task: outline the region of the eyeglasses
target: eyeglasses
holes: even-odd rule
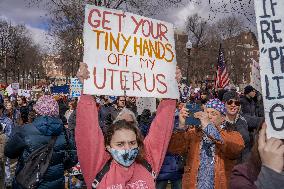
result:
[[[232,105],[233,103],[237,106],[240,106],[240,104],[241,106],[240,101],[232,100],[228,100],[227,103],[228,105]]]

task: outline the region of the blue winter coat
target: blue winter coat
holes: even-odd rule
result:
[[[64,166],[63,161],[65,154],[67,145],[65,135],[63,129],[63,125],[62,121],[58,118],[51,117],[45,116],[41,116],[36,118],[32,124],[28,124],[21,127],[15,127],[10,138],[7,143],[5,147],[5,156],[13,159],[18,157],[18,162],[16,172],[16,176],[24,166],[24,162],[28,157],[30,153],[43,145],[47,144],[53,135],[58,136],[55,143],[52,157],[48,168],[46,172],[43,177],[43,179],[38,188],[39,189],[59,189],[64,188],[64,170],[69,169],[71,165],[68,165],[69,167]],[[74,162],[73,167],[77,162],[77,157],[74,143],[74,139],[70,136],[71,152]],[[14,179],[13,185],[13,189],[23,189]]]
[[[163,162],[161,169],[157,178],[157,181],[162,181],[169,180],[173,181],[177,180],[182,179],[182,178],[184,171],[184,161],[183,157],[179,155],[175,155],[168,153],[167,153]]]

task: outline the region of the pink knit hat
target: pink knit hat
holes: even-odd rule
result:
[[[59,108],[58,104],[54,98],[52,96],[48,95],[43,95],[45,96],[40,97],[34,106],[34,110],[39,114],[45,116],[58,116],[59,114]]]

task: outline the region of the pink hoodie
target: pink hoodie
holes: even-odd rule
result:
[[[98,122],[98,116],[96,104],[92,96],[84,95],[81,98],[77,108],[76,132],[76,145],[80,164],[88,189],[92,189],[91,185],[97,174],[103,167],[110,157],[109,153],[105,150],[104,137]],[[174,120],[174,114],[176,106],[175,100],[163,100],[160,104],[157,111],[156,117],[152,123],[149,133],[144,141],[146,155],[146,159],[151,165],[154,172],[158,173],[163,162],[164,158],[172,132]],[[155,189],[155,182],[150,172],[141,165],[135,162],[128,169],[120,165],[114,161],[112,161],[110,168],[97,187],[97,189]]]

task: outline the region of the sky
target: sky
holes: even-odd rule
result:
[[[44,8],[40,7],[29,7],[28,2],[28,0],[0,0],[0,18],[11,22],[12,25],[21,24],[25,25],[30,32],[33,40],[43,48],[43,50],[47,50],[48,47],[50,47],[50,43],[53,43],[53,38],[49,36],[47,31],[48,27],[48,16],[46,16],[47,12]]]
[[[182,30],[186,19],[189,16],[197,13],[206,19],[210,21],[215,21],[221,18],[225,17],[230,16],[234,13],[241,17],[241,18],[246,25],[251,26],[254,21],[249,14],[244,15],[244,13],[253,13],[253,6],[251,3],[252,0],[240,0],[236,1],[232,0],[211,0],[211,6],[212,7],[208,6],[208,0],[183,0],[182,6],[175,8],[167,8],[164,10],[159,12],[159,14],[154,16],[155,18],[173,23],[177,29]],[[32,39],[44,49],[50,48],[54,42],[54,39],[48,35],[48,26],[49,16],[47,10],[43,9],[45,7],[29,6],[29,0],[0,0],[0,18],[4,19],[14,24],[24,24],[28,29],[31,33]],[[230,2],[235,2],[235,4],[226,4]],[[238,10],[240,13],[238,14]]]

